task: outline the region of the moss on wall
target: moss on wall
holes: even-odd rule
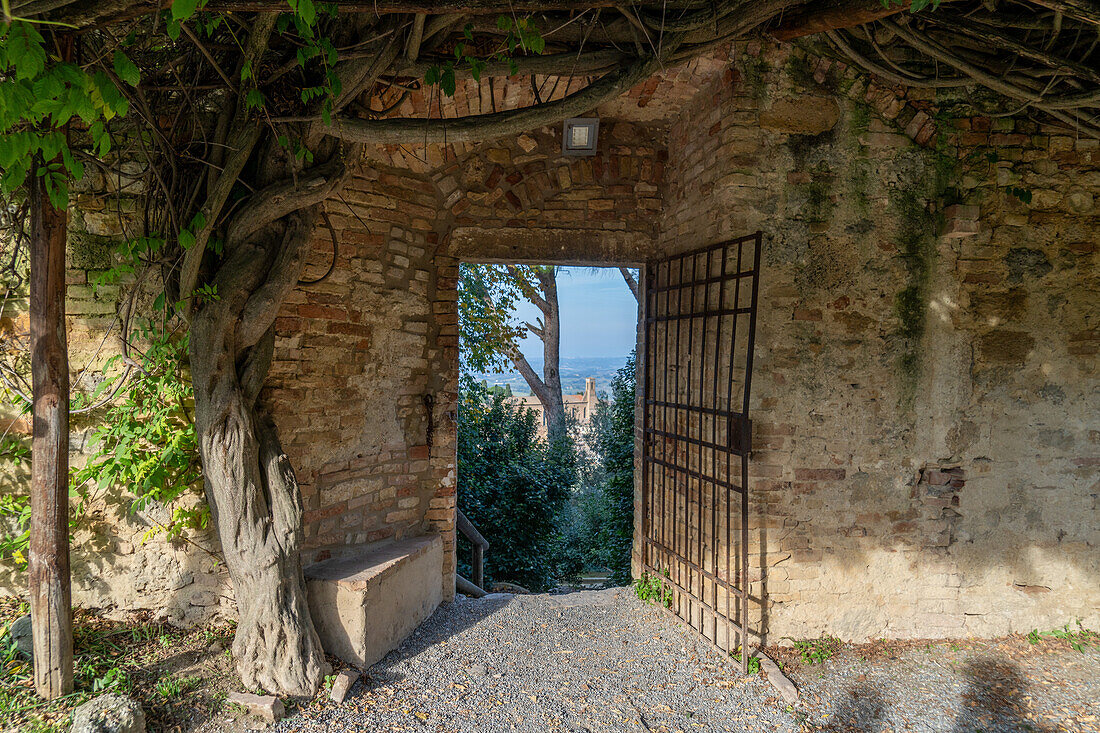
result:
[[[785,65],[784,70],[794,86],[802,88],[813,88],[816,84],[814,77],[813,71],[806,56],[798,54],[792,54]]]
[[[894,314],[899,322],[894,336],[901,344],[896,363],[901,387],[901,407],[907,412],[912,410],[921,373],[922,360],[921,342],[926,331],[931,278],[935,262],[937,237],[942,225],[940,213],[944,198],[954,177],[954,168],[946,156],[925,151],[905,150],[895,158],[896,182],[887,188],[890,212],[898,223],[893,238],[905,272],[904,284],[894,295]]]
[[[746,54],[740,58],[739,67],[746,87],[755,99],[763,99],[767,94],[768,86],[767,75],[771,70],[771,65],[765,60],[757,56]]]
[[[70,232],[68,251],[68,266],[73,269],[84,270],[104,270],[110,268],[112,264],[112,253],[117,244],[117,240],[112,238],[94,235],[84,232],[75,232]]]
[[[835,135],[831,132],[815,135],[791,135],[787,144],[792,156],[795,172],[805,173],[807,177],[804,182],[789,184],[788,199],[796,203],[799,218],[811,223],[820,224],[828,223],[832,218],[836,205],[834,193],[835,177],[830,160],[830,155],[835,142]]]

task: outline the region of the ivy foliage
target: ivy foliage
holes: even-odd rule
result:
[[[463,29],[463,40],[456,42],[453,51],[454,59],[429,66],[425,73],[424,82],[429,86],[438,85],[444,96],[453,96],[457,88],[456,72],[464,66],[468,67],[474,81],[480,81],[481,75],[489,61],[507,62],[512,76],[520,71],[515,56],[521,52],[526,55],[541,55],[545,48],[545,41],[535,23],[529,18],[517,18],[510,15],[500,15],[497,19],[497,27],[505,33],[504,40],[486,55],[479,54],[473,33],[473,24],[467,23]]]
[[[114,400],[107,403],[92,434],[92,452],[85,463],[70,470],[70,527],[76,529],[99,499],[123,506],[134,513],[161,506],[170,513],[164,522],[156,520],[142,541],[164,532],[171,540],[185,538],[188,530],[206,529],[211,517],[205,502],[179,500],[202,495],[202,478],[195,427],[190,412],[193,401],[193,388],[186,372],[187,334],[164,327],[163,321],[147,320],[137,327],[134,340],[142,345],[129,371],[120,367],[121,355],[110,358],[104,368],[109,375],[90,393],[74,395],[73,406],[95,402],[117,390]],[[24,494],[30,463],[29,439],[11,435],[0,441],[0,459],[7,484],[0,495],[0,560],[10,560],[18,568],[26,567],[30,516],[29,497]]]
[[[22,488],[21,483],[29,479],[30,455],[30,441],[28,437],[9,434],[0,439],[0,463],[5,467],[0,482],[0,531],[0,559],[11,559],[18,568],[27,564],[27,549],[29,542],[30,505],[29,497],[17,491]]]
[[[106,155],[112,146],[106,124],[116,117],[128,114],[129,103],[116,83],[108,74],[109,67],[120,82],[136,87],[140,80],[139,69],[121,48],[112,53],[110,66],[90,72],[76,64],[62,59],[59,48],[48,49],[45,38],[31,22],[13,19],[0,23],[0,190],[7,196],[24,184],[31,172],[44,179],[48,195],[55,208],[62,209],[68,206],[68,180],[83,177],[83,164],[73,155],[64,128],[75,119],[87,130],[94,151],[100,156]]]
[[[81,496],[88,496],[90,488],[105,493],[118,486],[125,487],[134,498],[130,511],[141,511],[153,505],[171,506],[187,493],[201,493],[201,472],[196,431],[190,410],[193,403],[193,388],[186,372],[188,337],[186,332],[176,333],[156,321],[146,321],[136,335],[145,348],[136,366],[137,375],[128,380],[118,399],[110,404],[93,434],[95,453],[85,464],[74,472],[74,485]],[[164,531],[173,539],[187,530],[205,528],[209,521],[209,509],[204,503],[196,508],[174,505],[170,523],[157,525],[149,535]],[[97,386],[92,399],[114,388],[117,382],[126,378],[125,372],[116,372]],[[108,369],[120,358],[116,356],[109,360]]]

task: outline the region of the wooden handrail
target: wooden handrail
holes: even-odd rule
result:
[[[456,509],[456,527],[471,543],[471,557],[472,583],[479,588],[484,588],[484,554],[489,546],[488,542],[473,525],[460,509]]]
[[[457,529],[473,543],[480,546],[484,549],[488,549],[489,545],[488,541],[482,536],[470,521],[464,514],[461,509],[457,509]]]

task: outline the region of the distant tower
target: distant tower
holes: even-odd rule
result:
[[[596,389],[596,379],[588,376],[585,383],[585,391],[582,399],[585,406],[584,411],[584,415],[587,420],[594,412],[597,402]]]

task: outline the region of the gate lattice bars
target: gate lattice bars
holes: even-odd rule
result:
[[[755,332],[762,233],[758,233],[646,264],[644,364],[642,563],[670,594],[665,604],[711,643],[729,655],[740,644],[742,670],[748,668],[748,463],[751,446],[751,422],[748,416]]]

